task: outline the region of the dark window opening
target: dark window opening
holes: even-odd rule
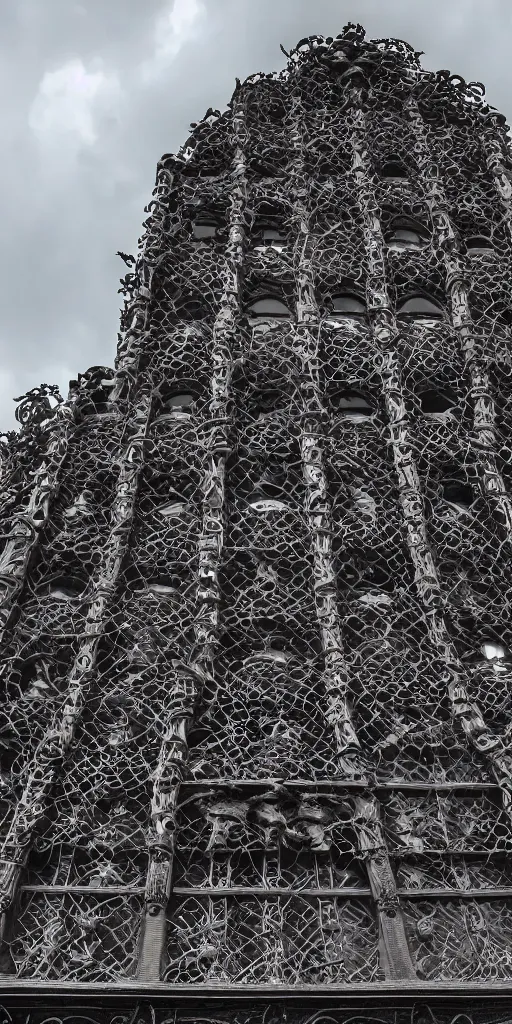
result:
[[[424,230],[421,226],[404,226],[393,227],[386,240],[388,247],[397,250],[413,248],[421,248],[426,244],[427,240],[426,234]]]
[[[52,597],[62,600],[73,600],[78,598],[83,594],[86,589],[86,585],[82,580],[68,576],[61,576],[54,579],[49,586],[49,592]]]
[[[471,302],[471,310],[475,321],[483,320],[493,324],[498,328],[504,325],[508,327],[512,326],[512,307],[507,307],[503,302],[498,299],[494,301],[485,301],[483,297],[476,300],[474,295]]]
[[[377,519],[377,504],[364,481],[359,481],[349,486],[349,491],[351,495],[354,508],[358,515],[363,526],[374,526]]]
[[[162,399],[159,410],[154,422],[172,417],[175,418],[189,417],[193,412],[193,408],[196,397],[194,394],[187,392],[176,392]]]
[[[443,308],[437,301],[422,295],[416,295],[408,298],[399,305],[398,310],[399,314],[408,314],[440,317],[443,312]]]
[[[393,594],[395,589],[395,580],[391,571],[386,567],[375,564],[368,567],[367,586],[373,591],[378,590]]]
[[[421,409],[424,414],[437,414],[446,412],[453,408],[456,403],[454,396],[447,391],[439,391],[433,389],[423,391],[420,396]]]
[[[212,739],[212,733],[210,729],[198,727],[190,731],[187,736],[187,746],[189,750],[193,749],[206,743]]]
[[[382,178],[400,181],[407,180],[408,176],[407,170],[401,162],[397,159],[391,159],[383,165],[380,172]]]
[[[255,492],[266,497],[282,497],[285,493],[285,489],[287,482],[287,475],[286,470],[282,463],[278,462],[269,462],[265,468],[255,487]]]
[[[468,254],[472,256],[475,255],[486,254],[493,251],[494,247],[490,239],[485,236],[474,236],[466,239],[466,247]]]
[[[125,577],[126,582],[131,592],[135,593],[150,592],[154,597],[165,599],[173,600],[182,594],[185,588],[185,582],[179,574],[168,573],[164,573],[156,575],[145,576],[136,565],[132,565],[126,572]]]
[[[375,410],[366,397],[359,392],[348,390],[337,392],[332,396],[330,402],[331,408],[336,414],[349,417],[362,417],[366,418],[373,415]]]
[[[37,654],[28,659],[24,664],[21,670],[20,677],[20,684],[22,692],[27,698],[44,698],[55,693],[57,689],[53,682],[52,677],[53,660],[42,654]]]
[[[284,302],[271,296],[267,296],[256,301],[249,306],[249,314],[251,317],[266,318],[286,318],[290,319],[291,315],[290,311]]]
[[[195,399],[194,395],[190,393],[177,393],[167,397],[164,401],[164,407],[168,410],[189,408],[193,403]]]
[[[369,609],[374,609],[376,610],[383,607],[387,607],[392,603],[392,599],[389,593],[376,589],[371,589],[369,586],[368,589],[362,590],[354,594],[354,599],[361,605]]]
[[[168,502],[164,505],[160,505],[155,511],[157,515],[162,515],[167,519],[179,519],[188,508],[188,502],[184,501],[180,501],[177,497],[172,501]]]
[[[329,315],[333,317],[342,316],[364,315],[366,311],[366,307],[364,301],[359,298],[355,295],[346,293],[348,294],[340,294],[332,296],[330,302],[330,311]]]
[[[465,510],[470,508],[474,499],[473,489],[469,483],[455,480],[451,480],[443,483],[442,488],[442,495],[444,500]]]
[[[155,597],[173,600],[180,596],[183,589],[184,582],[179,575],[168,575],[166,574],[153,577],[144,582],[144,588],[150,591]]]
[[[291,656],[289,652],[280,649],[276,647],[267,646],[263,651],[255,651],[245,658],[242,664],[245,668],[250,665],[257,665],[262,662],[273,663],[277,665],[286,665]]]
[[[281,409],[289,404],[289,398],[284,392],[277,390],[268,390],[268,391],[256,393],[249,402],[249,409],[252,414],[259,417],[268,415],[270,413]]]
[[[267,228],[262,231],[262,237],[263,241],[271,242],[278,240],[284,240],[284,236],[278,229],[272,228]]]
[[[287,244],[287,239],[285,234],[279,227],[262,225],[257,225],[254,230],[253,234],[255,247],[257,250],[272,249],[280,252]]]
[[[204,320],[208,313],[208,307],[199,297],[191,296],[189,297],[183,297],[175,303],[175,311],[177,319],[189,322],[195,320]]]
[[[214,222],[194,222],[192,226],[192,232],[194,240],[202,240],[207,238],[211,238],[216,236],[218,225]]]
[[[260,476],[247,499],[247,504],[258,511],[267,511],[271,509],[287,508],[294,481],[289,479],[286,466],[280,461],[269,460],[266,465],[262,468]]]

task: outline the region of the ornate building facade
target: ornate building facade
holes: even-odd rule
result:
[[[310,37],[289,54],[285,71],[239,82],[226,112],[208,111],[179,153],[161,159],[137,260],[130,255],[115,370],[95,366],[71,383],[67,401],[44,385],[19,400],[20,433],[4,436],[0,572],[3,698],[0,713],[2,988],[5,1021],[86,1018],[97,1023],[212,1019],[227,1024],[367,1019],[403,1024],[502,1021],[512,1012],[512,629],[509,598],[512,582],[511,159],[504,118],[486,104],[482,85],[422,69],[418,54],[400,40],[367,40],[360,26],[348,25],[337,38]]]

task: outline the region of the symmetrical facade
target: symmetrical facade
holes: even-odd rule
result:
[[[20,400],[21,432],[5,437],[0,566],[3,701],[0,713],[2,985],[6,1021],[87,1016],[91,1021],[206,1019],[230,1022],[375,1018],[384,1022],[464,1019],[501,1021],[512,992],[512,628],[510,613],[512,508],[511,257],[512,158],[503,117],[485,103],[482,85],[420,68],[419,55],[400,40],[367,41],[360,26],[348,25],[336,40],[312,36],[290,53],[284,73],[254,76],[237,87],[227,112],[209,111],[178,155],[162,157],[139,253],[122,283],[125,299],[115,370],[95,366],[71,384],[67,402],[44,385]]]

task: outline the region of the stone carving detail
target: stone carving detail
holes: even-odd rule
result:
[[[126,986],[124,1006],[86,1011],[97,1022],[210,1018],[213,1011],[180,1002],[182,986],[231,995],[232,1009],[219,1003],[214,1022],[284,1020],[284,996],[321,986],[334,998],[367,988],[364,1008],[286,1009],[295,1022],[366,1020],[491,1024],[492,1014],[466,993],[511,983],[512,710],[511,543],[512,432],[510,347],[512,159],[504,120],[486,103],[482,85],[421,69],[420,54],[399,40],[367,40],[362,26],[349,24],[335,39],[311,36],[289,52],[285,71],[240,81],[226,111],[208,109],[178,153],[162,156],[137,255],[124,254],[123,304],[115,367],[93,366],[70,383],[67,400],[46,384],[17,399],[20,431],[2,436],[0,583],[0,859],[1,965],[6,990],[20,986]],[[71,1019],[50,1000],[24,1009],[24,1020]],[[173,1008],[149,1003],[150,986],[166,982],[178,994]],[[236,992],[268,985],[268,1004],[236,1005]],[[428,1000],[391,1007],[391,984]],[[459,1008],[426,999],[435,985],[447,985]]]

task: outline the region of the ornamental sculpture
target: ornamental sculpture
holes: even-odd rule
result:
[[[46,384],[17,399],[20,430],[2,436],[0,615],[2,704],[0,710],[0,975],[6,1024],[17,1024],[22,989],[24,1022],[83,1018],[103,1024],[198,1019],[227,1024],[372,1020],[388,1024],[498,1024],[512,1012],[512,821],[512,558],[512,273],[512,157],[504,118],[487,104],[481,84],[422,69],[418,53],[401,40],[367,40],[360,25],[348,25],[337,38],[309,37],[287,54],[286,70],[239,81],[226,111],[208,110],[178,154],[162,157],[137,256],[118,252],[127,269],[115,370],[94,366],[71,382],[67,400]],[[482,998],[501,995],[500,1010]]]

